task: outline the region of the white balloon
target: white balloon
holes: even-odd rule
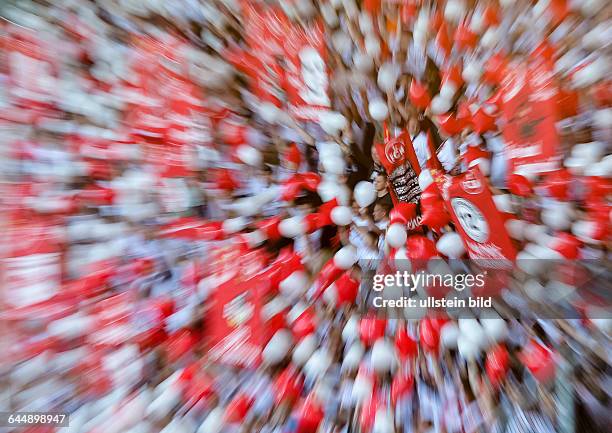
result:
[[[342,0],[342,3],[344,7],[347,17],[351,18],[353,20],[358,17],[359,11],[359,10],[354,0]]]
[[[458,233],[454,232],[448,232],[443,235],[438,241],[436,245],[437,250],[442,254],[452,259],[457,259],[463,256],[466,251],[461,237]]]
[[[467,83],[476,84],[479,82],[482,74],[482,69],[481,65],[473,61],[468,63],[467,64],[462,73],[462,77]]]
[[[259,113],[262,118],[265,122],[272,123],[276,121],[278,117],[278,113],[279,109],[273,103],[269,102],[263,102],[259,107]]]
[[[547,227],[544,225],[531,224],[527,223],[524,229],[524,239],[534,242],[538,242],[543,236],[547,236]]]
[[[385,92],[390,92],[394,90],[398,79],[400,74],[400,71],[396,64],[390,62],[386,62],[379,68],[377,81],[379,88]]]
[[[324,302],[324,304],[333,306],[337,305],[338,296],[337,291],[337,289],[334,282],[329,287],[327,287],[323,293],[322,298]]]
[[[373,433],[394,433],[395,429],[393,417],[389,411],[385,408],[381,409],[378,409],[375,416],[375,420],[373,429]]]
[[[355,379],[351,393],[351,398],[354,404],[359,404],[365,401],[372,396],[373,390],[373,385],[370,379],[359,374]]]
[[[542,260],[557,260],[562,259],[562,256],[556,251],[546,246],[535,244],[530,243],[525,246],[523,251],[530,254],[536,258]]]
[[[598,13],[605,3],[605,0],[583,0],[577,3],[580,4],[580,9],[583,15],[587,17],[593,17]]]
[[[484,20],[484,15],[482,10],[478,9],[474,13],[471,18],[470,23],[470,28],[473,32],[478,33],[480,33],[484,28],[485,23]]]
[[[344,159],[339,157],[330,157],[322,160],[323,167],[325,172],[333,174],[340,175],[344,173],[346,167]]]
[[[479,347],[483,345],[486,341],[486,337],[484,331],[482,327],[476,319],[459,319],[458,323],[461,334],[461,338],[465,337],[474,341]]]
[[[349,343],[356,340],[359,335],[359,319],[357,315],[352,315],[347,321],[343,329],[342,334],[343,341],[346,343]]]
[[[302,294],[306,291],[308,287],[309,281],[308,277],[305,272],[301,271],[294,271],[286,278],[280,282],[279,286],[279,290],[284,294],[288,296],[298,296]]]
[[[311,378],[318,378],[324,375],[330,366],[331,366],[332,360],[330,355],[325,348],[320,348],[314,352],[304,367],[305,374]]]
[[[240,216],[235,218],[227,219],[222,223],[222,228],[225,234],[231,234],[239,232],[243,230],[248,224],[248,220],[244,217]]]
[[[410,260],[408,256],[406,248],[399,248],[395,254],[394,260],[395,266],[398,271],[402,271],[411,272],[412,268]]]
[[[595,126],[599,129],[606,129],[612,127],[612,108],[606,108],[602,109],[596,110],[593,116],[593,122]]]
[[[350,347],[346,353],[343,359],[342,367],[342,371],[352,372],[357,370],[362,360],[365,353],[365,350],[362,344],[358,342],[354,342]]]
[[[425,191],[433,182],[433,178],[429,169],[426,169],[421,171],[418,178],[419,186],[421,190],[421,191]]]
[[[352,214],[352,210],[347,206],[337,206],[332,209],[330,214],[332,222],[338,226],[345,226],[351,224],[353,215]]]
[[[397,223],[393,223],[395,224],[391,224],[387,230],[386,236],[386,240],[389,245],[394,248],[398,248],[405,244],[407,239],[407,231],[403,224]]]
[[[604,56],[598,56],[595,60],[583,68],[576,72],[574,74],[572,78],[574,84],[579,87],[585,87],[593,85],[605,77],[609,68],[609,60]]]
[[[506,339],[508,335],[508,329],[506,324],[504,320],[500,318],[481,318],[481,322],[484,329],[486,335],[493,341],[497,343],[502,341]]]
[[[489,27],[482,36],[480,42],[483,47],[488,48],[494,48],[500,40],[500,33],[498,27]]]
[[[329,27],[334,28],[338,23],[338,17],[334,8],[331,4],[327,3],[323,3],[320,7],[322,16]]]
[[[380,43],[377,37],[373,35],[367,35],[365,41],[365,46],[366,52],[370,57],[374,58],[378,58],[380,55],[381,50]]]
[[[253,166],[260,166],[263,160],[263,158],[261,154],[258,150],[251,146],[247,145],[241,145],[237,148],[236,153],[237,157],[244,163]]]
[[[517,254],[516,261],[518,268],[524,272],[529,275],[538,275],[542,271],[541,260],[537,260],[535,256],[525,251],[522,251]]]
[[[598,244],[601,242],[593,239],[594,234],[597,228],[596,222],[585,220],[581,220],[574,223],[571,228],[572,233],[582,241],[587,243],[594,244]]]
[[[287,238],[295,238],[305,233],[305,224],[301,216],[295,216],[282,220],[279,224],[279,231],[281,235]]]
[[[356,186],[354,192],[354,196],[355,200],[360,207],[366,207],[372,204],[376,200],[377,196],[376,190],[372,182],[365,181],[360,181]]]
[[[457,348],[459,353],[461,357],[468,361],[475,360],[478,356],[480,352],[480,349],[477,343],[461,334],[457,341]]]
[[[302,302],[297,302],[291,309],[287,314],[286,320],[288,324],[291,324],[308,309],[308,305]]]
[[[371,354],[371,365],[374,370],[379,373],[384,373],[393,371],[397,364],[397,356],[394,345],[384,339],[379,339],[374,344]]]
[[[603,157],[606,151],[606,145],[602,142],[597,141],[593,142],[576,144],[572,149],[572,156],[577,158],[586,160],[591,161],[596,161]]]
[[[342,54],[346,53],[350,53],[353,44],[350,35],[349,35],[341,30],[337,30],[332,36],[332,44],[334,48],[337,52]]]
[[[357,253],[356,249],[351,244],[342,248],[335,254],[333,259],[336,266],[341,269],[346,270],[350,269],[357,261]]]
[[[466,6],[463,0],[449,0],[444,11],[444,18],[451,22],[456,23],[460,22],[466,13]]]
[[[374,65],[373,60],[368,54],[360,52],[361,51],[356,51],[353,56],[353,62],[357,70],[367,73],[371,71]]]
[[[342,114],[335,112],[323,112],[319,118],[319,123],[321,127],[327,134],[332,135],[336,135],[341,130],[347,126],[347,119]]]
[[[224,414],[224,409],[220,407],[216,407],[211,411],[202,424],[196,433],[220,433],[224,425],[224,420],[223,422]]]
[[[367,35],[372,33],[374,27],[373,26],[372,18],[368,12],[363,11],[360,15],[359,18],[359,27],[362,33],[362,34]]]
[[[284,329],[277,331],[267,344],[262,353],[262,358],[265,363],[269,365],[273,365],[277,364],[285,358],[289,352],[293,341],[291,333],[287,330]]]
[[[543,223],[547,226],[555,230],[559,230],[563,231],[567,230],[571,227],[572,221],[570,217],[567,213],[559,212],[559,209],[545,209],[541,214],[541,218]]]
[[[331,200],[336,199],[340,205],[345,206],[349,203],[350,195],[350,190],[344,186],[330,180],[323,180],[317,188],[317,192],[323,201],[326,202]]]
[[[442,86],[440,90],[440,96],[444,99],[451,101],[456,93],[458,89],[456,84],[455,83],[451,81],[446,81]]]
[[[499,195],[494,195],[493,200],[495,204],[497,209],[501,212],[508,213],[514,213],[514,208],[512,202],[512,197],[508,194],[503,194]]]
[[[146,416],[155,418],[156,419],[161,419],[167,415],[174,408],[181,398],[181,391],[176,382],[173,383],[148,405],[146,409]]]
[[[511,238],[519,241],[524,239],[524,232],[526,228],[527,224],[524,220],[520,219],[508,219],[505,223],[505,227],[507,231]]]
[[[537,301],[541,300],[543,296],[544,288],[536,279],[530,279],[524,283],[523,289],[528,297],[533,300]]]
[[[448,322],[441,328],[440,335],[440,342],[443,347],[449,349],[453,349],[457,348],[458,339],[460,334],[459,329],[454,322]]]
[[[386,119],[389,114],[387,104],[381,99],[375,99],[369,103],[369,112],[373,119],[378,121],[382,121]]]
[[[437,115],[447,113],[452,107],[452,102],[451,100],[440,95],[435,95],[431,102],[431,109],[432,113]]]
[[[296,366],[300,367],[304,366],[311,357],[317,348],[318,345],[317,340],[315,335],[312,334],[305,337],[298,343],[293,352],[292,357],[292,361]]]

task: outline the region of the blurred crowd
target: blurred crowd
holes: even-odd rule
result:
[[[6,0],[0,6],[0,348],[0,411],[64,411],[70,413],[69,428],[31,427],[23,432],[136,433],[346,433],[605,432],[611,415],[609,283],[612,155],[612,3],[602,0],[328,0],[247,1],[231,0]],[[458,317],[421,308],[389,311],[372,308],[372,275],[395,270],[463,273],[488,269],[467,259],[483,259],[514,263],[507,287],[487,279],[487,287],[499,294],[495,308]],[[580,260],[600,276],[590,297],[581,293],[572,267]],[[385,298],[429,295],[437,288],[386,288]],[[552,272],[550,262],[561,260],[567,272]]]

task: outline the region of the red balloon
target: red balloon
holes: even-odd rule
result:
[[[525,177],[519,174],[512,174],[508,177],[507,182],[508,188],[512,194],[517,195],[523,197],[530,197],[533,193],[533,188],[530,181]]]
[[[484,134],[485,132],[492,131],[496,129],[495,121],[495,117],[485,112],[485,110],[481,106],[472,118],[473,127],[475,132],[479,134]]]
[[[439,343],[440,337],[439,332],[431,319],[425,318],[421,320],[419,329],[420,339],[420,343],[424,350],[428,352],[437,353],[439,347]]]
[[[357,280],[351,277],[350,272],[347,271],[336,281],[337,299],[338,306],[346,304],[353,304],[356,300],[359,288],[360,282]]]
[[[268,218],[270,219],[263,220],[255,225],[265,234],[266,238],[272,241],[278,241],[281,237],[278,227],[282,219],[279,215],[278,217]]]
[[[570,185],[573,181],[573,177],[567,169],[561,169],[551,173],[545,177],[544,181],[545,189],[548,195],[559,200],[569,200],[569,191]]]
[[[314,333],[317,327],[316,324],[316,317],[314,313],[311,309],[306,309],[294,322],[292,328],[293,333],[295,337],[298,341],[307,336]]]
[[[393,405],[396,405],[399,400],[404,396],[412,392],[414,384],[414,378],[411,374],[403,373],[395,376],[392,383],[391,388],[391,401]]]
[[[485,369],[490,381],[493,386],[498,386],[505,377],[508,371],[510,359],[507,349],[503,345],[498,345],[490,351],[487,355],[485,363]]]
[[[321,181],[321,176],[313,172],[306,172],[301,174],[303,180],[304,188],[309,190],[312,191],[316,191],[317,188]]]
[[[491,5],[490,5],[485,8],[484,14],[483,12],[484,17],[484,21],[488,28],[489,27],[495,26],[499,25],[500,21],[499,11],[495,6]]]
[[[585,197],[587,201],[597,201],[601,200],[604,201],[606,197],[612,193],[612,183],[607,179],[600,177],[591,176],[583,178],[583,184],[585,188]]]
[[[238,394],[228,405],[225,412],[224,417],[224,421],[227,423],[241,423],[246,417],[254,401],[252,397],[247,396],[246,394]]]
[[[463,122],[456,118],[454,114],[450,113],[446,114],[437,116],[437,120],[440,127],[446,134],[450,136],[455,135],[461,132],[465,126]]]
[[[580,248],[582,243],[579,239],[574,236],[564,232],[560,232],[556,234],[555,239],[551,248],[559,253],[566,259],[571,260],[578,259],[580,255]]]
[[[406,327],[402,325],[398,329],[396,333],[395,341],[395,345],[399,355],[402,359],[409,358],[413,358],[417,356],[418,352],[418,346],[415,340],[411,337],[407,331]]]
[[[312,213],[304,216],[304,221],[306,229],[306,233],[310,234],[324,226],[325,219],[323,216],[323,219],[319,213]]]
[[[484,82],[489,84],[496,85],[501,84],[506,74],[506,70],[508,66],[508,63],[506,58],[502,53],[498,53],[494,55],[486,62],[483,77]]]
[[[316,289],[314,295],[315,299],[322,295],[325,290],[335,281],[341,276],[344,270],[337,267],[332,257],[323,267],[320,271],[315,283]]]
[[[294,201],[301,191],[304,185],[304,182],[300,174],[295,174],[284,182],[282,185],[281,200],[286,201]]]
[[[433,183],[423,191],[421,195],[421,204],[422,208],[425,207],[437,207],[441,205],[444,206],[444,202],[441,196],[440,191],[436,184]]]
[[[417,205],[414,203],[406,203],[402,202],[395,205],[389,214],[390,224],[396,223],[407,224],[408,222],[416,217],[416,211]]]
[[[298,410],[298,419],[296,431],[298,433],[316,433],[323,418],[324,414],[323,410],[320,405],[309,396],[307,399],[305,399]]]
[[[419,267],[424,267],[430,258],[438,256],[438,254],[435,243],[433,241],[422,235],[412,235],[414,236],[409,236],[406,245],[407,256],[413,264],[419,264]]]
[[[427,226],[431,229],[436,232],[440,232],[441,229],[450,223],[451,219],[449,214],[446,211],[444,207],[427,207],[427,209],[424,209],[422,216],[422,224]]]
[[[431,101],[431,97],[428,93],[427,88],[416,80],[413,79],[410,88],[410,99],[414,106],[421,109],[424,109],[428,107]]]
[[[375,397],[373,397],[363,405],[360,416],[360,420],[361,431],[367,432],[371,431],[374,426],[376,414],[379,408],[383,406],[381,402]]]
[[[555,363],[550,350],[533,340],[521,351],[520,359],[539,382],[543,383],[547,383],[554,379],[555,375]]]
[[[278,404],[285,401],[294,402],[299,398],[302,392],[304,384],[303,376],[293,368],[287,368],[278,376],[274,384],[275,401]]]
[[[369,315],[360,320],[360,337],[365,346],[369,346],[373,345],[375,341],[380,338],[384,337],[386,328],[386,320],[376,317],[372,315]]]
[[[339,205],[337,199],[335,198],[322,204],[319,208],[318,212],[320,216],[321,226],[334,224],[331,218],[331,213],[333,209]]]
[[[454,39],[456,44],[458,48],[463,49],[467,49],[474,48],[478,41],[478,35],[470,30],[467,24],[460,24],[457,28]]]
[[[459,89],[464,83],[462,76],[462,73],[460,65],[456,64],[453,65],[445,71],[442,81],[442,85],[449,81],[453,82]]]

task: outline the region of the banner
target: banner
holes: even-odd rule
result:
[[[304,27],[291,21],[281,8],[275,8],[258,1],[249,2],[243,1],[243,6],[246,40],[251,49],[251,53],[243,53],[240,62],[236,58],[232,63],[239,65],[251,77],[255,93],[261,100],[271,102],[280,107],[285,99],[291,116],[298,119],[318,121],[321,113],[330,110],[331,102],[328,95],[329,81],[326,60],[326,47],[323,26],[318,21]]]
[[[394,203],[401,202],[414,202],[420,195],[421,191],[418,184],[418,176],[421,172],[417,156],[414,150],[412,142],[407,131],[403,131],[396,137],[391,137],[385,126],[385,139],[384,143],[376,143],[375,146],[378,157],[386,172],[389,180]]]
[[[243,367],[253,367],[259,363],[262,350],[267,341],[267,336],[262,332],[266,326],[262,321],[261,316],[265,293],[269,284],[264,275],[258,273],[263,267],[263,257],[257,252],[240,257],[238,248],[227,247],[214,252],[210,259],[217,267],[211,283],[215,289],[211,297],[210,309],[206,316],[208,333],[207,339],[209,347],[208,356],[211,361]]]
[[[316,22],[307,28],[293,26],[284,46],[286,58],[286,79],[289,107],[292,116],[299,119],[317,121],[324,112],[330,110],[331,102],[328,95],[329,79],[326,62],[326,49],[323,28],[320,22]]]
[[[506,124],[504,128],[504,138],[506,142],[506,155],[508,162],[508,173],[514,172],[517,168],[526,166],[536,172],[547,172],[558,168],[559,160],[558,154],[559,140],[556,129],[557,111],[556,103],[558,91],[553,81],[553,71],[550,62],[544,59],[534,59],[529,63],[514,63],[506,70],[510,71],[503,82],[503,118]]]
[[[456,229],[461,236],[468,252],[470,259],[479,260],[479,265],[492,268],[510,267],[516,256],[516,251],[508,234],[502,217],[494,202],[485,178],[478,168],[474,168],[458,176],[433,176],[440,187],[442,194],[455,225]]]

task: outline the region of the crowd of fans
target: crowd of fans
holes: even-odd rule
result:
[[[105,433],[260,433],[606,432],[610,415],[610,313],[608,309],[612,122],[611,42],[612,4],[603,0],[291,1],[108,0],[6,1],[0,7],[0,172],[2,236],[0,310],[0,412],[69,412],[70,427],[32,427],[18,431]],[[517,252],[516,265],[492,316],[454,316],[418,308],[397,313],[373,308],[371,278],[383,268],[416,270],[421,262],[453,273],[470,264],[466,250],[441,184],[469,173],[481,176]],[[298,115],[287,90],[292,60],[259,52],[256,43],[292,44],[293,36],[277,39],[252,23],[264,10],[272,10],[297,29],[321,25],[323,55],[302,52],[303,101],[315,107],[313,116]],[[554,152],[540,164],[516,166],[506,131],[554,86]],[[602,276],[595,285],[598,303],[547,273],[546,260],[588,261]],[[526,64],[540,61],[552,67],[548,75],[530,79],[545,81],[509,119],[504,110],[513,89],[508,79]],[[549,114],[536,111],[528,128],[537,129]],[[398,296],[392,286],[383,295]]]

